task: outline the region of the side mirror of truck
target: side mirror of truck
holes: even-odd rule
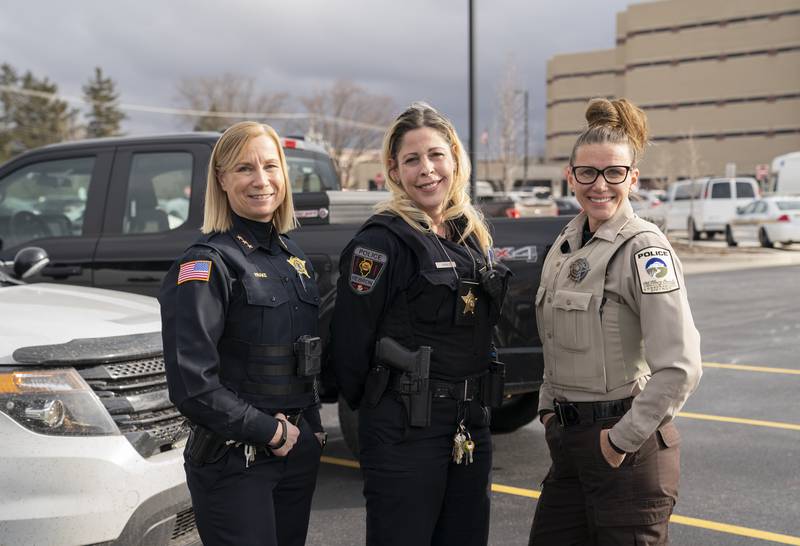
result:
[[[13,267],[13,276],[20,280],[28,278],[40,272],[50,261],[46,251],[39,247],[27,247],[22,249],[15,255]]]

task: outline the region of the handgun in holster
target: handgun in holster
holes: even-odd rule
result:
[[[209,464],[214,463],[220,460],[230,448],[230,444],[226,443],[226,440],[212,431],[200,425],[192,424],[190,426],[191,431],[189,435],[185,449],[185,453],[190,460],[196,464]]]
[[[390,337],[383,337],[376,344],[374,363],[387,366],[400,372],[396,382],[393,386],[400,394],[412,427],[426,427],[430,425],[431,411],[431,393],[429,387],[430,359],[432,351],[431,346],[421,346],[415,351],[408,350]]]
[[[320,337],[315,336],[303,335],[294,343],[294,350],[297,362],[297,377],[309,377],[321,374],[321,365],[322,343]]]

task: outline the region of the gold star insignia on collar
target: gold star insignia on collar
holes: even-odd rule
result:
[[[304,275],[308,278],[311,278],[306,268],[306,261],[297,257],[293,256],[286,261],[295,268],[299,275]]]
[[[462,314],[468,314],[466,313],[475,314],[475,307],[478,299],[473,293],[471,287],[468,292],[465,296],[461,296],[461,298],[464,302],[464,309]]]
[[[254,248],[252,244],[240,234],[237,234],[236,237],[237,240],[244,245],[249,249],[253,249]]]

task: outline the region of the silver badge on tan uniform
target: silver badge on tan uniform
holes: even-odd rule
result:
[[[586,276],[590,270],[589,264],[586,259],[581,257],[575,260],[570,264],[569,271],[569,277],[572,281],[577,283],[583,280]]]

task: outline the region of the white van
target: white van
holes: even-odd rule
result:
[[[770,188],[772,192],[781,195],[800,195],[800,151],[777,156],[773,159],[771,167],[770,178]]]
[[[669,187],[665,211],[667,231],[686,230],[691,240],[698,240],[703,233],[710,239],[717,233],[723,233],[728,222],[735,214],[737,207],[747,204],[759,195],[758,182],[753,178],[742,177],[738,178],[701,178],[693,181],[689,180],[677,181]]]

